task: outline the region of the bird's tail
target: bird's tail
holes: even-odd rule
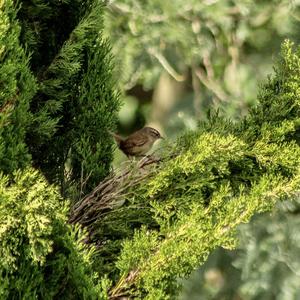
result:
[[[119,147],[120,144],[122,140],[123,142],[123,138],[121,136],[110,131],[108,131],[110,135],[112,135],[116,142]]]

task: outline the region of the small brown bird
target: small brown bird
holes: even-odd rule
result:
[[[119,148],[127,157],[134,156],[143,156],[150,150],[154,143],[158,139],[164,139],[157,130],[151,127],[145,127],[128,136],[128,137],[124,139],[120,136],[114,133],[110,132],[110,133],[114,138]]]

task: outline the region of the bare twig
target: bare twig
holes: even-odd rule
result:
[[[198,68],[196,68],[194,72],[195,72],[195,74],[205,86],[215,94],[218,99],[222,101],[227,102],[229,101],[228,96],[218,83],[217,83],[213,80],[209,78],[208,77],[202,69]]]
[[[84,180],[84,175],[83,164],[81,164],[81,171],[80,186],[80,192],[79,196],[80,198],[83,194],[84,187],[85,187],[87,182],[92,174],[92,170]]]
[[[148,48],[147,51],[148,53],[156,58],[163,67],[176,81],[181,82],[185,80],[185,76],[178,73],[170,64],[164,56],[155,49],[153,48]]]
[[[137,162],[131,163],[124,169],[113,172],[104,180],[90,193],[84,197],[74,205],[71,211],[69,221],[71,223],[79,223],[85,226],[89,227],[104,213],[108,210],[112,210],[118,208],[124,204],[125,198],[127,192],[153,173],[149,168],[147,171],[146,167],[158,165],[163,159],[157,159],[151,156],[147,156]]]
[[[195,71],[194,72],[194,67],[192,67],[192,85],[194,93],[194,98],[193,105],[194,103],[195,116],[199,119],[200,119],[201,113],[201,100],[202,100],[200,88],[200,82],[198,78],[196,78]]]

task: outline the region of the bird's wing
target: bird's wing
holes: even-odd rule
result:
[[[126,148],[131,147],[140,147],[147,143],[148,140],[147,135],[143,134],[139,132],[135,132],[135,133],[130,136],[130,137],[125,140],[126,146]]]

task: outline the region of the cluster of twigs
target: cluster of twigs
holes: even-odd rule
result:
[[[130,193],[134,193],[135,188],[146,179],[154,175],[156,171],[160,168],[162,162],[173,157],[174,156],[169,154],[165,157],[157,158],[153,156],[146,156],[139,160],[128,161],[124,162],[121,168],[111,172],[108,177],[101,182],[89,194],[85,196],[72,207],[70,214],[69,221],[71,224],[78,223],[87,228],[88,236],[83,242],[88,243],[95,242],[93,238],[94,229],[96,222],[104,218],[106,214],[113,213],[113,211],[121,207],[129,197]],[[137,269],[128,274],[124,274],[120,279],[109,291],[108,295],[110,300],[123,299],[128,299],[128,290],[139,275],[139,270]],[[100,246],[102,241],[97,241],[96,245]]]
[[[133,188],[146,178],[152,175],[153,166],[158,166],[162,159],[158,159],[151,156],[146,156],[140,160],[125,162],[121,169],[114,171],[88,194],[85,196],[72,207],[70,214],[69,221],[71,224],[78,223],[91,230],[94,222],[100,218],[103,214],[120,207],[124,204],[126,196],[129,190]]]
[[[73,206],[70,213],[69,222],[72,224],[79,223],[88,229],[88,237],[82,242],[89,243],[93,241],[93,228],[96,222],[106,214],[109,213],[123,205],[128,194],[133,191],[135,186],[139,185],[143,180],[152,175],[154,170],[158,167],[163,160],[162,158],[154,158],[154,156],[147,156],[139,160],[128,161],[124,162],[120,169],[114,171],[105,179],[96,186],[92,192],[85,196]],[[118,283],[109,291],[109,299],[113,300],[118,299],[128,299],[126,295],[128,292],[126,287],[130,286],[138,274],[137,269],[128,276],[122,277]]]

